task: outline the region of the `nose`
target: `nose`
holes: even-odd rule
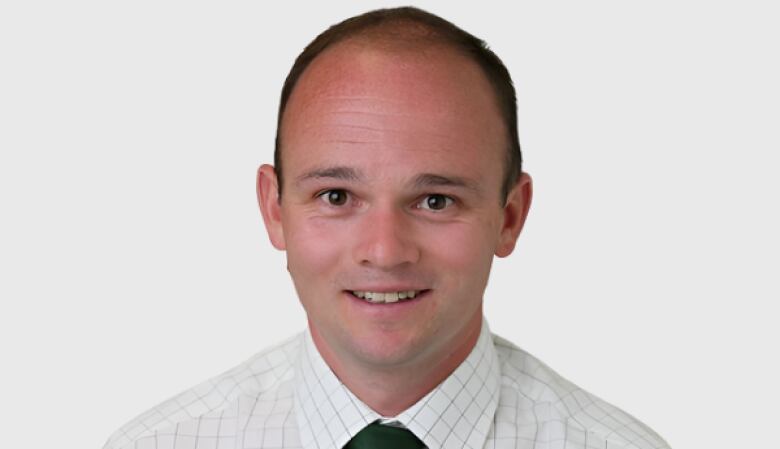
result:
[[[407,264],[412,264],[418,261],[420,256],[420,251],[414,239],[414,234],[409,217],[400,210],[391,206],[377,206],[366,212],[361,218],[361,222],[354,237],[356,242],[353,248],[353,257],[355,262],[363,266],[388,270]]]

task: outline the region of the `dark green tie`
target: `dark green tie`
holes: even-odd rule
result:
[[[353,437],[344,447],[344,449],[421,449],[425,448],[424,443],[419,439],[409,430],[405,428],[383,425],[376,422],[367,426]]]

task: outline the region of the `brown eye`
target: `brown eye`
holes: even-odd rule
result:
[[[338,189],[334,189],[336,190],[331,190],[327,191],[322,194],[330,205],[337,206],[341,206],[345,204],[347,200],[347,195],[346,191]]]
[[[420,205],[423,209],[426,209],[434,211],[439,211],[444,209],[452,204],[453,200],[449,197],[445,195],[439,194],[432,194],[426,196],[423,200]]]

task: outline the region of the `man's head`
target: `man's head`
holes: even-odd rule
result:
[[[509,187],[504,186],[509,140],[505,112],[497,98],[494,83],[472,56],[440,39],[426,21],[409,21],[404,14],[397,27],[382,24],[327,46],[297,74],[294,90],[286,83],[277,142],[277,163],[284,166],[284,181],[272,166],[262,166],[258,174],[258,193],[264,220],[274,247],[287,251],[288,269],[307,314],[314,339],[330,366],[341,363],[389,368],[431,366],[452,370],[444,360],[461,361],[470,350],[479,332],[482,314],[482,299],[494,254],[502,257],[511,253],[526,216],[531,196],[530,177],[517,173]]]
[[[376,48],[384,48],[389,51],[406,51],[414,53],[424,49],[448,48],[461,54],[477,64],[491,85],[495,101],[505,127],[506,142],[504,146],[505,154],[501,200],[505,201],[508,192],[522,171],[522,158],[517,129],[516,95],[510,75],[503,63],[487,46],[485,42],[440,17],[413,7],[376,10],[350,18],[332,26],[312,41],[297,58],[286,79],[282,91],[278,117],[274,157],[276,172],[283,190],[282,129],[288,102],[302,74],[320,54],[344,41],[356,42]]]

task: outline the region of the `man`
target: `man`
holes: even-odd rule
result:
[[[491,334],[482,316],[482,300],[493,258],[511,254],[530,207],[532,179],[522,171],[516,124],[515,96],[509,75],[500,60],[479,40],[438,17],[410,7],[371,12],[340,23],[316,38],[298,57],[283,87],[274,166],[264,165],[258,170],[257,193],[271,244],[287,253],[288,269],[309,321],[307,332],[259,354],[243,364],[156,407],[120,429],[105,448],[285,448],[330,449],[371,447],[486,448],[666,448],[666,443],[650,429],[622,411],[581,390],[511,343]]]

